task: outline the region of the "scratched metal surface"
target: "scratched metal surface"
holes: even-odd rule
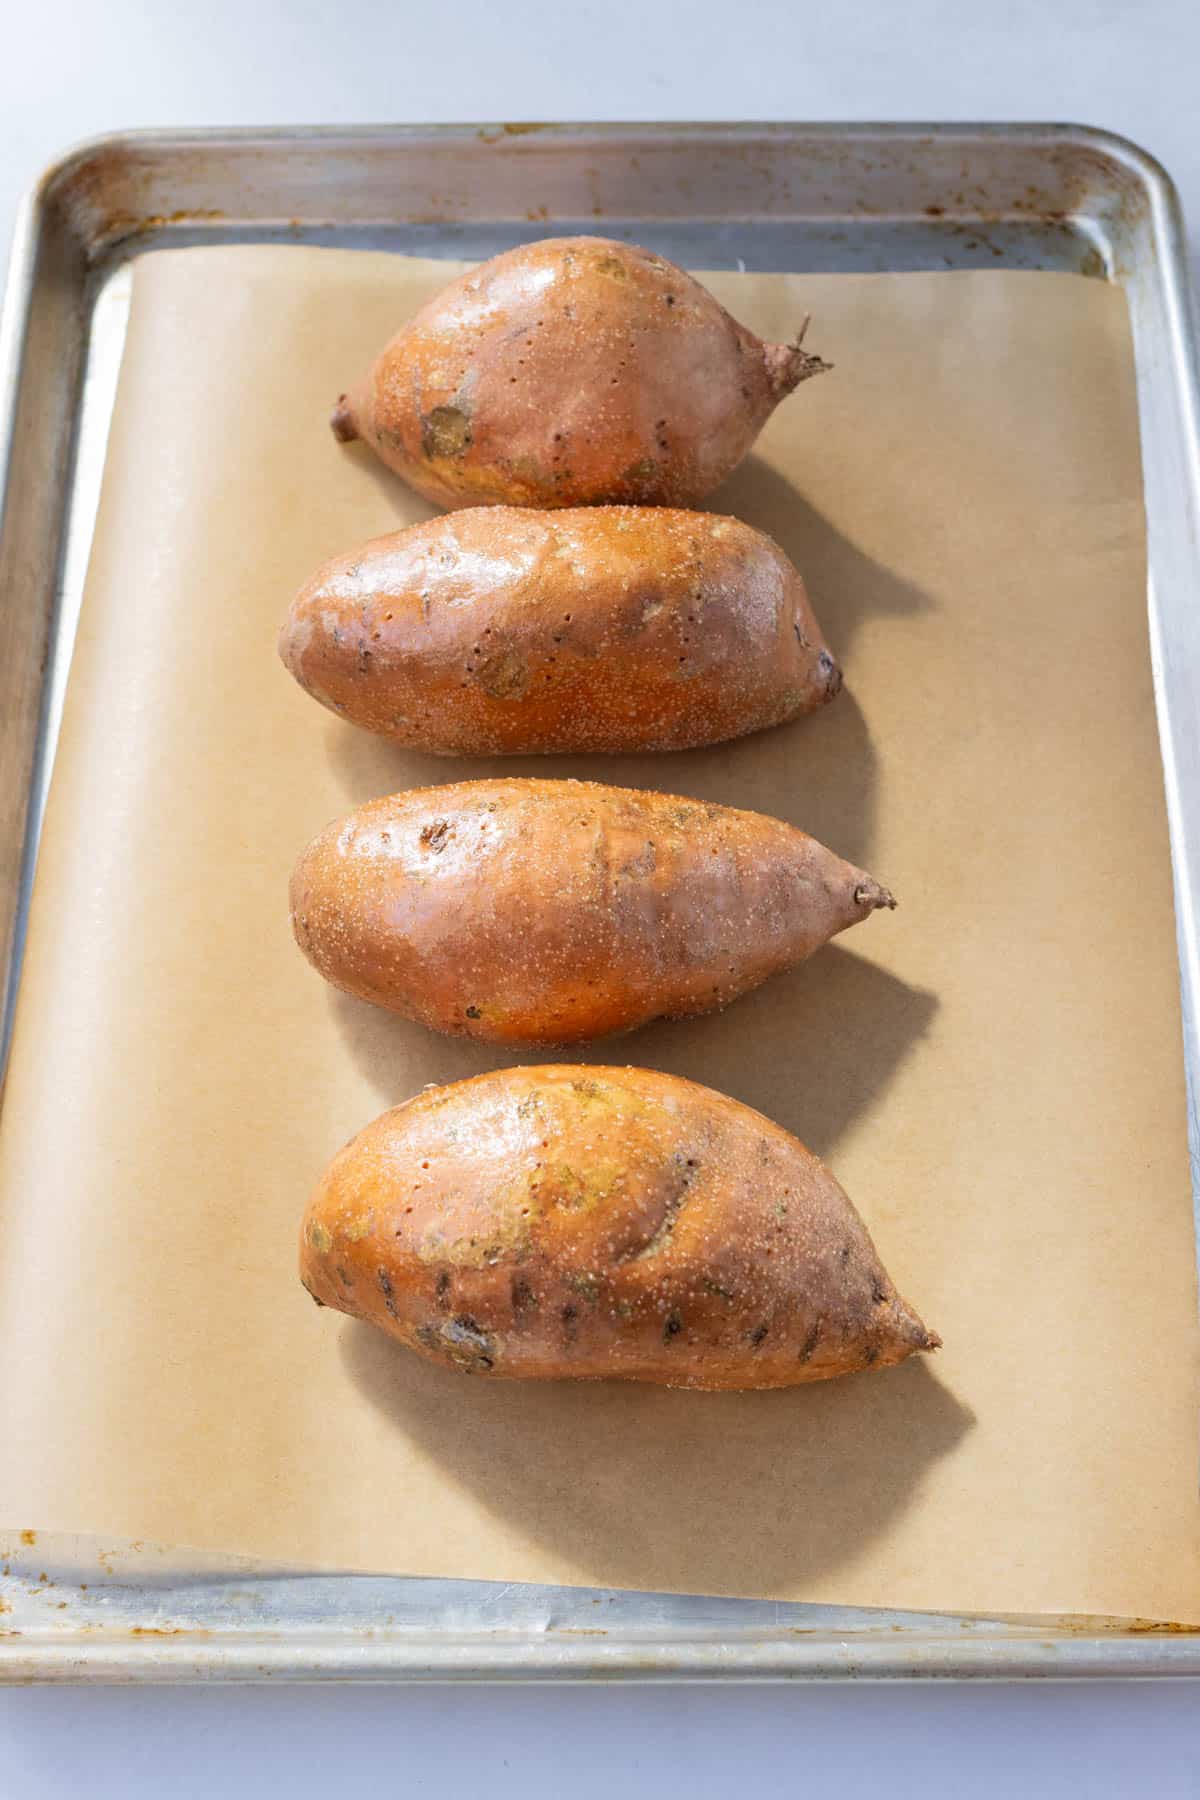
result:
[[[627,235],[691,266],[834,271],[1000,267],[1075,271],[1125,286],[1134,324],[1150,541],[1151,642],[1174,858],[1194,1171],[1200,862],[1200,420],[1182,224],[1170,180],[1137,148],[1081,127],[760,125],[379,127],[127,135],[87,145],[49,170],[23,211],[0,328],[0,985],[6,1048],[28,891],[90,543],[127,313],[131,260],[160,245],[283,241],[479,259],[549,230]],[[1092,1619],[982,1619],[507,1584],[308,1574],[155,1547],[40,1535],[34,1523],[0,1534],[0,1680],[368,1679],[792,1679],[1200,1674],[1200,1635],[1167,1625]]]

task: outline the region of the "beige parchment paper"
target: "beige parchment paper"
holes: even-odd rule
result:
[[[296,247],[151,253],[137,263],[132,319],[41,861],[0,1148],[0,1523],[110,1533],[332,1567],[922,1607],[1200,1618],[1196,1302],[1170,871],[1145,622],[1145,550],[1130,338],[1120,292],[1080,278],[1017,273],[831,277],[717,275],[713,289],[759,333],[782,338],[811,310],[813,343],[837,368],[787,402],[714,504],[772,532],[801,566],[848,679],[827,714],[738,744],[679,756],[499,765],[659,787],[784,815],[889,882],[902,903],[726,1013],[596,1047],[592,1059],[662,1066],[726,1090],[782,1121],[829,1160],[865,1215],[894,1278],[946,1340],[937,1358],[795,1392],[745,1396],[475,1382],[428,1366],[364,1327],[312,1306],[295,1278],[297,1222],[326,1157],[387,1103],[511,1058],[436,1037],[328,990],[292,947],[284,898],[291,860],[314,830],[369,795],[497,769],[400,753],[318,710],[275,661],[275,635],[289,596],[322,558],[428,510],[325,425],[329,404],[397,325],[452,272],[447,265]]]

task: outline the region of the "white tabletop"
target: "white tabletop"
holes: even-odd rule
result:
[[[795,0],[461,0],[455,6],[406,6],[399,0],[28,0],[0,4],[0,250],[5,252],[16,202],[44,164],[76,139],[122,127],[408,120],[581,119],[1063,119],[1104,125],[1144,142],[1175,174],[1194,226],[1200,226],[1199,8],[1194,0],[866,0],[808,7]],[[88,1799],[350,1793],[522,1796],[678,1795],[700,1800],[759,1788],[782,1797],[836,1783],[839,1795],[1152,1795],[1158,1800],[1200,1793],[1194,1684],[683,1689],[366,1689],[0,1690],[0,1796],[5,1800],[86,1794]]]

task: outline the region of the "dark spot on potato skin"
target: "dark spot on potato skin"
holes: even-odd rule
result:
[[[454,1319],[438,1324],[427,1324],[418,1327],[415,1334],[419,1343],[440,1358],[447,1358],[460,1370],[467,1373],[489,1371],[494,1367],[494,1352],[491,1340],[471,1315],[460,1315]]]
[[[436,854],[441,852],[453,834],[453,826],[445,819],[429,823],[422,829],[419,840],[422,847]]]
[[[727,1302],[731,1302],[736,1298],[734,1290],[722,1285],[712,1277],[703,1277],[702,1284],[704,1291]]]
[[[395,1306],[393,1285],[385,1268],[380,1267],[377,1272],[377,1281],[384,1298],[385,1308],[393,1318],[399,1317]]]
[[[809,1362],[815,1351],[820,1335],[820,1324],[816,1323],[810,1329],[798,1354],[798,1359],[801,1364]]]
[[[750,1334],[749,1341],[754,1348],[758,1348],[768,1335],[769,1326],[765,1321],[756,1327]]]
[[[537,1300],[528,1282],[521,1278],[513,1279],[511,1290],[511,1303],[514,1314],[535,1310],[537,1306]]]
[[[564,1328],[564,1337],[569,1344],[575,1340],[577,1332],[578,1308],[573,1305],[569,1304],[561,1309],[560,1317]]]
[[[436,1288],[436,1294],[438,1305],[443,1308],[447,1308],[449,1304],[448,1298],[451,1286],[451,1277],[448,1271],[443,1270],[437,1277]]]
[[[491,1341],[471,1315],[460,1315],[443,1327],[442,1335],[447,1344],[454,1350],[464,1352],[480,1366],[490,1370],[494,1365]]]
[[[421,434],[422,450],[427,459],[462,457],[471,444],[472,438],[469,413],[460,406],[438,406],[421,418]]]
[[[665,1320],[663,1330],[663,1343],[669,1343],[683,1331],[683,1320],[678,1311],[672,1311]]]
[[[620,876],[631,878],[653,874],[657,860],[657,850],[654,842],[648,840],[641,851],[616,871]]]
[[[529,672],[524,659],[516,649],[510,646],[493,652],[482,661],[475,672],[478,685],[491,699],[518,700],[524,697],[529,687]]]

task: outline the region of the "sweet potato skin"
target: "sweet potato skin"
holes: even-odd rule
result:
[[[615,1378],[710,1390],[784,1387],[899,1362],[940,1342],[896,1293],[859,1215],[825,1166],[782,1128],[728,1097],[672,1076],[639,1069],[554,1065],[502,1070],[423,1093],[370,1124],[333,1160],[310,1202],[301,1232],[300,1278],[317,1301],[369,1321],[427,1358],[466,1373],[525,1378]]]
[[[290,892],[293,928],[300,947],[323,975],[339,988],[418,1020],[435,1030],[504,1043],[567,1043],[634,1028],[658,1016],[683,1016],[713,1010],[808,956],[829,938],[893,899],[876,881],[802,832],[766,815],[666,795],[573,781],[495,779],[413,790],[367,803],[319,835],[297,861]]]
[[[841,672],[824,641],[798,572],[772,539],[735,519],[668,509],[609,507],[549,513],[497,507],[472,509],[381,537],[325,565],[295,598],[280,634],[280,657],[303,688],[338,715],[395,741],[435,753],[619,752],[689,748],[743,735],[819,708],[841,689]]]
[[[798,345],[767,345],[743,327],[691,276],[647,250],[599,237],[549,238],[504,253],[456,280],[418,312],[381,353],[358,390],[340,397],[331,422],[339,440],[360,437],[417,491],[442,507],[497,503],[549,507],[615,502],[690,506],[712,491],[745,455],[774,407],[802,380],[825,366]]]

